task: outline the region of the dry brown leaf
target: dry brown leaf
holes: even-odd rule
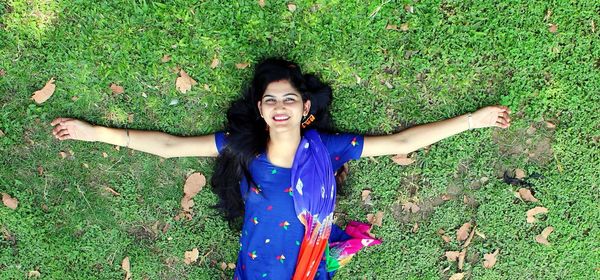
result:
[[[197,82],[193,79],[182,69],[179,72],[180,76],[176,80],[176,87],[181,93],[185,93],[191,89],[191,87],[197,84]]]
[[[442,235],[441,237],[445,243],[447,243],[451,242],[451,237],[450,237],[446,235]]]
[[[50,98],[54,92],[56,87],[54,83],[55,82],[54,78],[51,78],[45,85],[42,89],[39,90],[34,92],[31,98],[33,100],[37,103],[40,104],[44,102]]]
[[[108,154],[106,152],[102,152],[102,157],[106,158],[107,156],[108,158]]]
[[[544,16],[543,20],[545,21],[549,20],[552,14],[553,13],[551,9],[548,9],[545,16]]]
[[[39,271],[35,271],[36,270],[32,271],[29,271],[28,274],[28,278],[39,278],[41,275]]]
[[[400,30],[405,32],[409,30],[409,26],[408,23],[403,23],[405,24],[401,24],[400,29]]]
[[[398,154],[393,157],[392,158],[392,159],[395,163],[400,165],[403,166],[409,165],[415,162],[416,161],[412,158],[407,157],[407,155],[405,154]]]
[[[530,190],[525,188],[520,188],[518,191],[519,197],[526,201],[533,202],[538,202],[539,200],[537,199],[532,195]]]
[[[370,224],[380,226],[381,228],[382,224],[383,212],[381,211],[379,211],[375,214],[369,214],[367,215],[367,219]]]
[[[412,231],[413,233],[417,233],[419,228],[419,224],[417,223],[416,222],[413,226]]]
[[[594,20],[591,20],[591,29],[592,33],[595,33],[596,29],[595,23]]]
[[[233,263],[228,263],[227,266],[228,268],[233,270],[234,268],[235,270],[236,265]]]
[[[220,64],[220,60],[216,58],[213,58],[213,59],[211,63],[210,68],[213,69],[219,66]]]
[[[397,25],[389,24],[387,24],[385,29],[388,30],[398,30],[398,29]]]
[[[235,64],[236,68],[239,69],[244,69],[248,67],[249,65],[249,63],[239,63]]]
[[[131,279],[131,273],[130,269],[131,269],[129,257],[127,256],[122,260],[122,264],[121,265],[122,269],[126,272],[125,280],[127,280]]]
[[[404,212],[410,212],[415,213],[419,211],[420,209],[420,207],[416,204],[412,202],[407,202],[402,205],[402,207]]]
[[[528,223],[533,223],[537,221],[537,220],[535,217],[535,215],[539,214],[543,214],[548,212],[548,209],[544,207],[536,207],[532,209],[531,209],[526,212],[527,222]]]
[[[78,96],[74,96],[70,99],[72,99],[72,101],[76,101],[80,98]]]
[[[186,179],[186,181],[184,187],[184,191],[185,195],[189,197],[190,199],[194,197],[197,193],[201,191],[202,189],[206,184],[206,179],[204,175],[200,173],[196,172],[192,174]]]
[[[547,239],[550,234],[554,231],[554,228],[551,226],[549,226],[545,228],[540,235],[538,235],[535,237],[535,241],[541,244],[549,246],[550,244]]]
[[[265,0],[258,0],[258,3],[261,8],[265,6]]]
[[[120,146],[119,145],[115,145],[114,148],[115,150],[120,151]]]
[[[553,123],[549,121],[545,121],[545,124],[547,128],[552,129],[556,128],[556,125]]]
[[[220,266],[222,270],[226,270],[227,268],[227,264],[225,262],[221,262]]]
[[[515,177],[518,179],[522,179],[526,177],[526,174],[524,170],[520,169],[516,168],[518,169],[515,169]]]
[[[414,13],[414,7],[410,5],[406,4],[404,7],[405,11],[409,13]]]
[[[43,167],[42,166],[38,166],[37,170],[39,175],[42,176],[44,171]]]
[[[199,252],[197,248],[194,248],[194,249],[190,251],[186,251],[184,254],[184,263],[189,265],[197,260],[199,256]]]
[[[120,193],[117,192],[113,189],[109,187],[104,187],[104,190],[116,196],[120,196]]]
[[[86,168],[89,168],[89,165],[86,163],[81,164]]]
[[[460,280],[464,279],[464,273],[456,273],[452,275],[449,279],[450,280]]]
[[[15,210],[18,206],[18,199],[12,197],[8,194],[6,193],[2,193],[2,200],[4,205],[9,208]]]
[[[457,261],[460,254],[460,252],[458,251],[448,251],[444,253],[448,261],[453,262]]]
[[[168,55],[166,54],[162,57],[161,62],[164,63],[169,62],[171,59],[172,58]]]
[[[462,225],[457,232],[456,236],[457,241],[463,241],[467,239],[469,235],[469,230],[471,226],[471,224],[472,223],[468,222]]]
[[[120,94],[124,93],[124,89],[123,87],[113,83],[110,86],[110,88],[114,95],[115,94]]]
[[[554,33],[556,33],[558,28],[559,27],[555,24],[550,24],[548,30],[549,28],[549,32]]]
[[[5,134],[1,129],[0,131],[0,137],[6,136],[5,135]]]
[[[482,239],[486,239],[486,238],[485,234],[484,234],[478,230],[475,230],[475,234],[482,238]]]
[[[493,253],[489,254],[484,254],[484,260],[483,264],[484,268],[492,268],[495,264],[497,260],[496,259],[497,254],[498,256],[499,250],[500,249],[496,249]]]
[[[368,199],[370,199],[370,195],[371,191],[369,190],[362,190],[361,195],[361,199],[363,202],[367,200]]]
[[[297,7],[295,4],[291,3],[290,2],[287,6],[289,11],[292,12],[292,13],[296,11]]]
[[[0,69],[0,77],[5,76],[6,72],[4,69]]]
[[[181,204],[183,211],[184,211],[191,214],[192,210],[191,209],[194,205],[195,204],[193,200],[187,196],[183,196],[181,200]]]
[[[467,248],[465,248],[459,253],[458,260],[458,264],[457,266],[459,270],[463,270],[464,260],[465,260]]]
[[[476,228],[477,228],[477,225],[475,225],[471,231],[471,233],[470,233],[468,238],[463,245],[463,248],[465,248],[469,245],[470,245],[471,242],[474,236]]]

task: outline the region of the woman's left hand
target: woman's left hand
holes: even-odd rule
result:
[[[482,108],[472,113],[471,122],[472,128],[496,127],[505,128],[509,128],[511,119],[510,114],[511,112],[509,108],[505,106],[495,105],[497,106],[490,106]]]

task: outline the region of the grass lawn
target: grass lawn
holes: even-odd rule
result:
[[[222,1],[104,1],[0,0],[0,191],[18,199],[16,211],[0,204],[0,279],[26,279],[32,270],[40,273],[40,279],[124,279],[121,261],[129,255],[133,279],[231,279],[234,270],[221,268],[221,263],[236,263],[239,235],[209,207],[217,201],[209,186],[198,194],[192,221],[176,221],[185,177],[195,171],[211,176],[214,159],[180,158],[167,159],[102,143],[57,140],[52,137],[50,121],[58,116],[80,118],[98,125],[160,131],[178,135],[203,135],[224,129],[228,104],[239,96],[257,61],[266,56],[281,56],[298,62],[305,71],[317,73],[334,88],[333,117],[338,130],[372,134],[389,134],[413,125],[461,115],[487,105],[504,104],[513,110],[513,124],[508,130],[490,129],[464,132],[415,153],[416,163],[400,167],[388,157],[366,158],[351,163],[349,179],[336,209],[338,221],[365,220],[367,215],[383,211],[383,225],[371,230],[385,242],[361,252],[337,274],[337,279],[446,279],[461,271],[466,279],[600,279],[600,27],[600,1],[460,1],[456,0],[392,1],[266,1],[262,8],[258,0]],[[456,232],[466,221],[478,226],[461,270],[444,256],[446,251],[461,251],[463,243],[456,241]],[[506,183],[502,175],[512,176],[515,169],[522,169],[538,202],[525,202],[514,195],[521,186]],[[185,94],[175,90],[176,66],[184,70],[199,83]],[[44,104],[36,104],[29,97],[54,76],[56,93]],[[537,205],[549,209],[534,223],[527,223],[525,213]],[[554,228],[547,247],[533,240],[548,225]],[[199,260],[189,266],[183,262],[185,250],[199,248]],[[483,268],[484,256],[498,249],[497,262],[491,269]],[[416,213],[402,211],[402,203],[413,202],[421,207]],[[371,190],[371,206],[361,201],[361,191]],[[124,94],[112,94],[109,84],[124,86]],[[441,228],[452,239],[446,243],[438,233]],[[108,186],[121,194],[117,197],[106,191]],[[210,66],[215,57],[221,62],[216,68]],[[237,69],[239,63],[249,63],[249,68]]]

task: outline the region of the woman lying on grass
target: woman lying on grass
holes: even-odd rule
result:
[[[340,169],[346,161],[363,157],[406,154],[468,129],[491,127],[507,128],[510,124],[509,109],[502,106],[485,107],[472,113],[433,123],[416,126],[395,134],[384,136],[365,136],[356,134],[332,132],[329,114],[332,92],[330,87],[311,74],[303,74],[297,64],[279,59],[267,59],[256,66],[254,76],[243,97],[232,104],[227,113],[228,122],[226,132],[194,137],[180,137],[160,132],[117,129],[91,125],[81,120],[57,117],[51,124],[56,138],[103,142],[127,147],[167,158],[192,156],[217,157],[215,172],[212,178],[212,185],[220,200],[217,206],[229,222],[243,216],[242,235],[234,279],[331,279],[338,268],[343,265],[362,247],[381,243],[368,233],[370,225],[358,222],[350,222],[344,231],[332,223],[336,197],[336,184],[333,171]]]

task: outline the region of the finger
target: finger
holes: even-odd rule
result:
[[[73,118],[64,118],[60,117],[62,118],[57,118],[52,121],[51,124],[53,126],[59,123],[61,123],[61,124],[65,122],[66,121],[73,120]]]
[[[62,130],[55,135],[60,138],[61,137],[65,135],[68,135],[69,133],[67,129],[63,129],[65,130]]]
[[[63,140],[72,139],[70,135],[69,134],[59,137],[59,140]]]
[[[506,120],[502,119],[498,119],[497,123],[496,121],[496,126],[503,128],[505,128],[509,126],[509,124]]]

